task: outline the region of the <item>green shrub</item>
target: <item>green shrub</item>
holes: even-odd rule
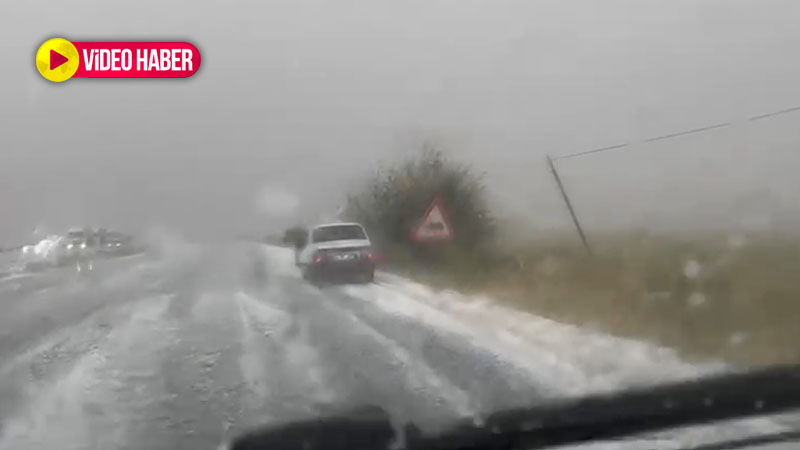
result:
[[[344,214],[350,219],[364,224],[372,236],[383,248],[389,263],[405,260],[436,266],[457,266],[459,271],[472,264],[486,253],[495,230],[494,221],[486,206],[482,176],[474,173],[470,167],[447,159],[442,152],[427,146],[419,156],[390,167],[381,169],[355,194],[348,197]],[[434,198],[439,200],[448,217],[454,236],[453,241],[440,243],[416,243],[411,238],[411,231],[419,222]]]

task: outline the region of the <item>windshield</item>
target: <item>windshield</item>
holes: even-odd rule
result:
[[[617,435],[630,448],[674,450],[767,432],[800,431],[800,413],[777,411],[744,383],[735,391],[763,415],[736,418],[731,404],[705,392],[707,378],[800,364],[800,0],[169,0],[0,0],[0,137],[0,449],[214,449],[251,429],[300,423],[368,406],[387,414],[395,431],[411,424],[425,436],[442,434],[457,426],[492,423],[486,418],[681,382],[693,383],[686,397],[664,399],[663,410],[707,404],[712,411],[685,426]],[[632,403],[646,421],[659,406]],[[592,421],[622,416],[591,413]]]
[[[361,240],[366,239],[366,235],[361,227],[356,225],[339,225],[335,226],[329,226],[317,228],[312,231],[312,242],[326,242],[340,240]]]

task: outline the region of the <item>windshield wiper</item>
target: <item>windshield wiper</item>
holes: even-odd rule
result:
[[[394,430],[388,415],[382,408],[369,406],[345,413],[339,416],[288,424],[254,431],[237,438],[230,446],[230,450],[306,450],[323,449],[374,450],[387,448],[395,438]]]
[[[438,436],[423,436],[413,424],[405,429],[405,445],[410,450],[534,449],[618,438],[677,427],[698,425],[718,421],[777,413],[800,408],[800,366],[784,366],[743,373],[727,374],[619,393],[601,394],[528,408],[513,409],[490,415],[480,427],[467,421]],[[303,424],[291,424],[293,432],[286,434],[285,427],[253,433],[233,443],[234,450],[277,449],[384,449],[392,439],[392,428],[385,413],[372,410],[361,415],[320,420]],[[763,435],[716,444],[702,450],[725,450],[745,446],[796,439],[800,433],[787,432],[771,435]],[[274,440],[281,436],[296,438],[300,441]],[[331,440],[324,437],[328,432]]]
[[[593,395],[569,402],[505,411],[490,416],[483,427],[465,426],[445,435],[433,438],[421,438],[419,443],[409,443],[414,449],[543,448],[552,446],[615,438],[652,431],[757,415],[776,413],[792,409],[800,409],[800,366],[784,366],[745,373],[727,374],[619,393]]]
[[[785,442],[791,442],[800,441],[800,431],[786,431],[759,435],[713,443],[693,446],[685,450],[733,450],[753,447]]]

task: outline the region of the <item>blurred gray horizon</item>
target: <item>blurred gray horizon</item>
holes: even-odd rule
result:
[[[25,242],[37,227],[54,231],[87,224],[141,233],[156,225],[202,239],[276,231],[297,222],[309,223],[335,213],[345,199],[379,164],[415,155],[424,142],[434,142],[451,157],[485,173],[492,209],[502,220],[522,223],[535,229],[572,226],[545,163],[545,154],[560,155],[733,120],[729,128],[557,162],[566,187],[587,230],[640,228],[699,229],[800,228],[800,112],[747,124],[745,117],[800,105],[800,60],[795,56],[800,40],[800,2],[789,0],[521,0],[493,1],[457,0],[385,2],[344,0],[120,2],[94,0],[8,1],[0,17],[1,59],[6,62],[0,94],[3,146],[0,156],[0,246]],[[32,57],[43,40],[56,36],[74,40],[191,40],[204,58],[198,74],[187,80],[72,80],[58,85],[45,81],[35,70]]]

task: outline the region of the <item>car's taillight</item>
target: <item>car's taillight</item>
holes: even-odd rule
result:
[[[370,262],[375,263],[379,262],[379,255],[375,252],[371,250],[366,252],[366,256]]]
[[[313,263],[317,264],[323,261],[323,257],[322,253],[318,252],[314,254],[312,258]]]

